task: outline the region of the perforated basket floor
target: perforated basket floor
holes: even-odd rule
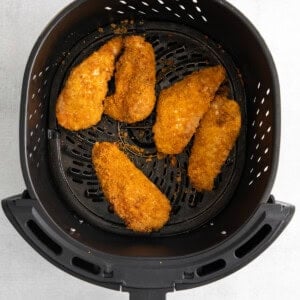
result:
[[[57,169],[62,171],[60,188],[78,214],[89,222],[106,230],[127,234],[133,234],[114,213],[112,208],[105,199],[97,180],[91,161],[91,151],[93,144],[97,141],[104,141],[117,142],[135,164],[139,168],[147,175],[170,200],[172,204],[172,213],[170,221],[160,232],[151,234],[161,236],[181,233],[202,225],[218,213],[230,199],[238,181],[243,165],[244,156],[242,151],[244,140],[244,129],[235,147],[215,182],[214,192],[204,193],[199,193],[191,186],[187,174],[187,167],[192,141],[182,154],[175,156],[163,156],[158,154],[154,144],[152,130],[155,120],[155,110],[147,120],[132,125],[116,122],[105,115],[98,125],[86,130],[75,133],[59,128],[60,136],[60,143],[57,149],[58,164]],[[241,79],[238,72],[230,58],[220,46],[212,42],[206,36],[185,27],[173,24],[143,22],[136,24],[126,24],[126,34],[142,34],[154,46],[157,62],[157,83],[156,88],[157,96],[164,89],[194,71],[209,66],[220,64],[224,65],[228,73],[228,79],[225,85],[230,90],[231,96],[240,102],[245,120],[244,94]],[[56,101],[58,95],[71,69],[113,36],[114,26],[109,26],[87,36],[82,42],[71,49],[56,75],[52,91],[52,102]]]

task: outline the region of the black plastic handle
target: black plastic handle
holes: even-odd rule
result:
[[[93,253],[86,254],[77,243],[63,237],[52,231],[46,221],[46,217],[40,209],[38,201],[30,199],[28,192],[2,201],[3,210],[10,221],[27,242],[37,251],[49,261],[70,274],[84,280],[108,288],[130,292],[130,300],[163,300],[168,292],[196,287],[218,280],[238,270],[253,260],[261,253],[278,237],[288,224],[294,214],[295,208],[291,205],[275,201],[272,195],[267,203],[262,203],[247,224],[240,229],[236,234],[226,240],[217,247],[191,257],[183,257],[178,260],[164,260],[164,268],[159,269],[160,276],[157,276],[158,271],[150,264],[145,261],[139,262],[135,260],[126,263],[132,265],[140,263],[139,267],[143,269],[139,279],[141,283],[137,284],[136,273],[129,271],[135,268],[124,267],[124,263],[115,259],[112,266],[114,273],[113,277],[107,273],[106,262],[102,254],[98,255]],[[79,256],[77,263],[81,264],[81,270],[73,259]]]
[[[290,222],[294,214],[295,210],[294,206],[283,202],[275,201],[274,197],[271,195],[267,203],[262,203],[259,207],[256,212],[244,227],[237,233],[217,248],[211,250],[209,254],[203,259],[208,261],[196,269],[197,278],[193,280],[185,280],[175,285],[176,290],[182,290],[196,287],[207,284],[220,279],[240,269],[252,261],[268,248],[279,236]]]
[[[165,300],[167,291],[165,289],[157,290],[150,289],[146,290],[131,289],[129,292],[130,292],[130,300]]]

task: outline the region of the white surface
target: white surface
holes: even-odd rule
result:
[[[0,136],[1,140],[0,153],[0,199],[18,193],[24,189],[24,185],[19,163],[18,148],[18,124],[21,83],[24,67],[33,44],[41,31],[52,17],[71,0],[38,0],[32,1],[26,0],[0,0]],[[282,94],[282,141],[279,171],[273,192],[277,199],[299,205],[298,183],[300,166],[299,153],[299,132],[300,90],[299,85],[300,51],[299,28],[300,30],[299,7],[296,0],[281,1],[277,0],[231,0],[256,26],[268,44],[276,62],[280,78]],[[241,299],[248,300],[283,299],[287,300],[300,299],[299,279],[300,261],[300,216],[297,212],[293,221],[281,237],[264,253],[247,267],[224,279],[208,286],[169,295],[168,300],[185,299],[228,300]],[[97,287],[73,278],[53,266],[37,254],[16,232],[6,219],[0,209],[0,300],[35,299],[116,299],[128,299],[127,295]]]

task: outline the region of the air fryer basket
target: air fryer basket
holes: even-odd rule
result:
[[[216,181],[214,191],[210,193],[197,193],[188,181],[187,168],[191,145],[181,155],[161,157],[157,152],[154,144],[152,130],[155,120],[155,110],[147,120],[132,125],[116,122],[105,115],[99,124],[90,129],[78,132],[73,132],[57,127],[55,112],[55,104],[64,81],[71,68],[113,36],[115,31],[126,30],[127,34],[143,34],[153,45],[156,53],[157,63],[157,95],[164,88],[181,79],[186,75],[200,68],[221,63],[226,67],[229,79],[227,85],[231,90],[232,96],[240,101],[243,112],[243,119],[246,120],[245,105],[245,97],[241,80],[238,71],[233,62],[220,45],[216,44],[200,33],[185,26],[162,22],[149,22],[145,20],[132,24],[128,22],[114,26],[109,25],[86,36],[82,41],[70,50],[54,77],[50,95],[50,120],[48,129],[59,134],[59,143],[50,144],[50,150],[56,159],[52,161],[53,172],[57,181],[57,186],[71,206],[87,221],[106,230],[128,235],[136,234],[126,228],[123,222],[114,214],[112,209],[105,200],[92,166],[91,155],[92,148],[96,141],[108,141],[120,143],[127,154],[135,163],[168,197],[171,201],[173,209],[170,221],[160,232],[152,234],[152,236],[163,236],[177,234],[199,226],[212,217],[228,202],[235,189],[242,171],[244,161],[245,135],[245,122],[237,145]]]
[[[163,299],[166,292],[198,286],[219,279],[240,268],[256,257],[281,233],[293,215],[294,206],[276,202],[270,194],[277,167],[280,141],[280,104],[279,85],[275,67],[268,49],[257,31],[243,15],[223,0],[148,0],[144,1],[130,0],[77,0],[61,12],[42,33],[32,52],[25,72],[22,95],[20,128],[21,160],[24,176],[28,190],[21,195],[2,201],[3,208],[11,222],[27,241],[41,254],[54,264],[73,275],[102,286],[130,291],[132,299]],[[71,69],[119,31],[143,35],[154,47],[157,59],[157,93],[193,71],[206,66],[221,64],[226,68],[228,76],[226,84],[232,97],[240,103],[243,116],[243,124],[240,138],[216,181],[213,192],[201,194],[194,190],[187,179],[186,172],[190,145],[183,154],[173,157],[158,158],[153,141],[151,128],[155,119],[155,112],[145,121],[132,125],[116,122],[105,116],[102,122],[90,129],[74,133],[58,127],[55,118],[55,101]],[[105,201],[91,164],[91,148],[95,141],[105,141],[120,142],[128,155],[135,163],[169,198],[173,208],[170,222],[159,232],[148,235],[138,235],[128,230]]]

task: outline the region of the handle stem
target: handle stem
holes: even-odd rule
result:
[[[130,300],[165,300],[166,298],[166,290],[158,290],[160,289],[154,290],[150,290],[152,289],[146,290],[140,290],[136,289],[134,290],[130,290]]]

